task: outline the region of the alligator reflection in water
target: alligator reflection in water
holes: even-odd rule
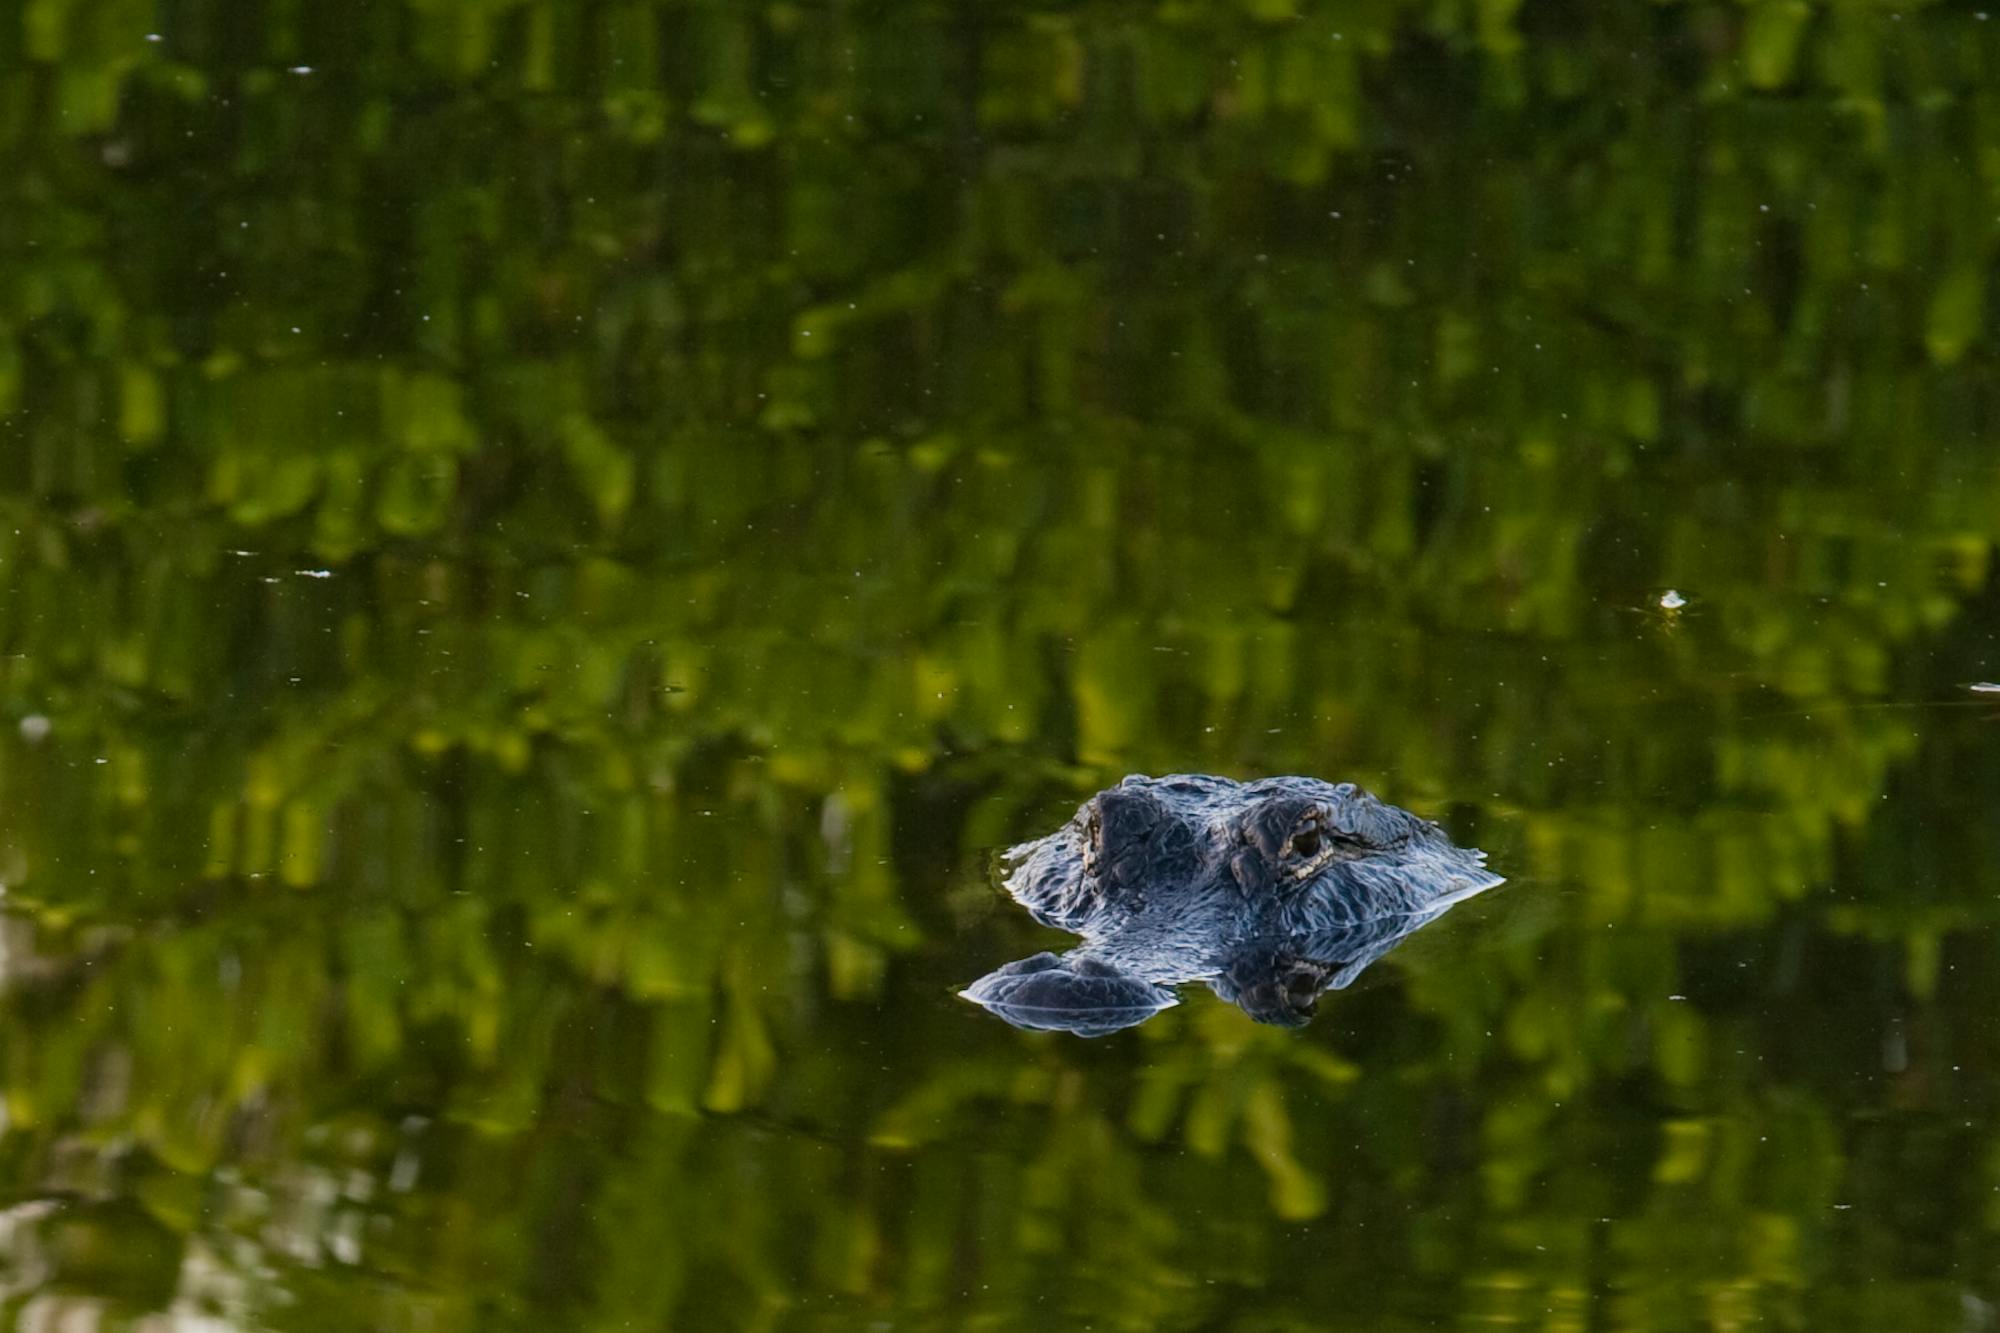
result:
[[[1503,881],[1484,866],[1484,852],[1457,847],[1436,825],[1348,785],[1284,776],[1245,784],[1201,775],[1134,776],[1090,799],[1059,831],[1006,852],[1006,890],[1040,922],[1082,935],[1085,943],[1064,955],[1045,953],[1005,965],[960,992],[1016,1026],[1097,1036],[1135,1024],[1178,1002],[1173,985],[1201,981],[1259,1021],[1297,1027],[1310,1020],[1321,992],[1345,986],[1395,944],[1463,899]]]

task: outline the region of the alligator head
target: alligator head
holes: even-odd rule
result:
[[[1259,1020],[1297,1026],[1310,1018],[1319,993],[1344,986],[1395,943],[1466,897],[1500,883],[1478,851],[1456,846],[1438,826],[1348,785],[1288,776],[1244,784],[1197,774],[1130,778],[1090,799],[1055,833],[1012,849],[1003,858],[1005,889],[1043,923],[1082,935],[1085,943],[1065,955],[1043,954],[1000,968],[961,993],[1016,1024],[1096,1035],[1131,1025],[1176,1002],[1173,985],[1200,980]]]

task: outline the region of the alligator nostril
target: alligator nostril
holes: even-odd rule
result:
[[[1113,851],[1119,846],[1147,839],[1162,821],[1164,814],[1158,802],[1146,793],[1122,789],[1112,789],[1101,794],[1095,801],[1095,813],[1102,825],[1100,848]]]

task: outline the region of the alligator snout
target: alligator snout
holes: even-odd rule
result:
[[[1086,865],[1101,877],[1119,883],[1155,882],[1185,874],[1192,866],[1195,839],[1183,820],[1147,790],[1131,787],[1117,787],[1102,792],[1086,806]]]
[[[1100,834],[1100,851],[1115,858],[1123,850],[1149,841],[1167,814],[1156,799],[1143,791],[1114,788],[1101,793],[1089,803]]]

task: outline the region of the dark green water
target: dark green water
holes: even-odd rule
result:
[[[710,4],[528,0],[0,0],[0,1310],[20,1329],[585,1330],[1982,1330],[2000,1327],[2000,700],[1966,687],[2000,678],[2000,353],[1990,279],[2000,234],[2000,23],[1958,4],[1028,0]],[[1103,1041],[1016,1032],[951,994],[998,963],[1054,942],[987,882],[991,850],[1044,832],[1120,774],[1184,771],[1355,779],[1486,849],[1510,881],[1409,941],[1299,1033],[1258,1026],[1208,994]]]

